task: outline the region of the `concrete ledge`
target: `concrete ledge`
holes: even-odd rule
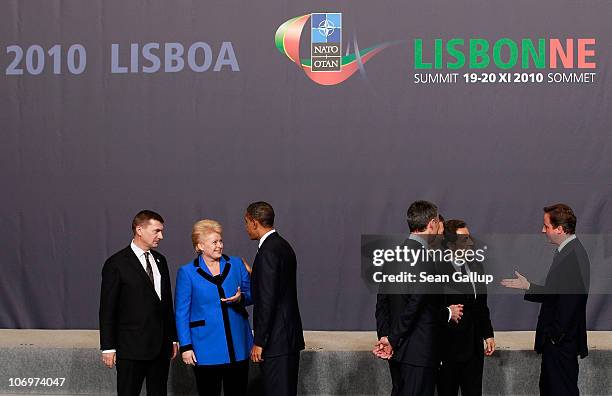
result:
[[[0,330],[0,394],[113,394],[115,387],[115,372],[101,366],[97,331],[81,330]],[[305,332],[307,348],[301,355],[299,393],[307,395],[390,395],[390,379],[386,362],[374,358],[369,352],[376,338],[374,332]],[[488,395],[536,395],[540,357],[532,350],[534,332],[496,332],[496,339],[499,349],[494,356],[485,360],[484,379],[484,393]],[[612,332],[589,332],[589,357],[580,361],[580,387],[582,395],[612,395],[612,379],[609,374],[612,367]],[[170,369],[169,392],[175,395],[195,394],[195,385],[191,370],[176,360]],[[63,387],[11,387],[8,379],[29,377],[66,378]],[[252,365],[250,373],[250,394],[258,394],[260,388],[258,366]]]
[[[44,330],[30,329],[26,330],[0,329],[0,348],[11,347],[67,348],[99,348],[99,330]],[[307,350],[320,351],[370,351],[376,341],[376,334],[372,331],[304,331]],[[497,347],[501,350],[532,350],[535,332],[531,331],[497,331],[495,335]],[[589,350],[612,350],[612,331],[588,331]]]

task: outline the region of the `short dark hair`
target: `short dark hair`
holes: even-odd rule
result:
[[[451,242],[453,243],[457,241],[457,231],[458,229],[467,227],[467,223],[465,221],[457,219],[452,219],[444,222],[444,230],[443,234],[444,240],[445,245]]]
[[[419,232],[424,231],[431,220],[437,218],[438,214],[438,209],[436,205],[430,202],[421,200],[412,203],[407,211],[407,221],[410,232]]]
[[[132,230],[135,235],[136,226],[141,226],[147,223],[151,220],[156,220],[163,224],[164,222],[162,216],[155,212],[150,210],[142,210],[137,213],[133,219],[132,224]]]
[[[559,203],[554,205],[548,206],[543,208],[544,212],[549,214],[551,225],[555,228],[562,226],[563,231],[567,234],[574,234],[577,220],[572,208],[565,204]]]
[[[444,223],[445,219],[442,214],[438,213],[438,218],[440,222]]]
[[[271,205],[266,202],[260,201],[252,203],[247,207],[246,212],[251,219],[255,220],[265,227],[274,227],[274,220],[275,216],[274,211]]]

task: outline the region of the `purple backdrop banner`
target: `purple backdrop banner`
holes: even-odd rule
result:
[[[166,218],[165,238],[159,249],[168,259],[172,272],[193,258],[190,230],[196,219],[213,218],[224,224],[225,252],[252,261],[258,244],[248,240],[242,226],[244,209],[251,201],[268,200],[277,211],[277,229],[295,247],[299,264],[299,295],[305,329],[327,330],[373,330],[375,296],[361,278],[360,251],[361,234],[406,234],[405,211],[412,200],[425,199],[436,202],[445,218],[464,218],[475,234],[521,235],[540,232],[543,206],[562,201],[574,207],[578,217],[578,234],[595,234],[591,258],[604,292],[612,277],[612,209],[607,201],[612,191],[612,24],[612,3],[604,1],[478,1],[468,4],[445,0],[421,3],[332,1],[307,4],[239,2],[75,0],[4,1],[0,7],[0,183],[0,240],[2,276],[0,280],[0,328],[96,328],[101,267],[106,257],[130,243],[130,220],[139,209],[154,209]],[[495,329],[534,329],[538,306],[523,302],[520,295],[495,295],[489,301]],[[589,298],[588,328],[612,331],[610,295],[600,291]],[[547,266],[552,257],[526,254],[520,267]]]

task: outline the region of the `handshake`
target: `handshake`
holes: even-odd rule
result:
[[[375,345],[372,353],[378,358],[387,360],[391,358],[394,352],[391,344],[387,336],[382,336]],[[449,322],[452,321],[458,324],[463,314],[463,304],[458,304],[456,305],[451,305],[448,307],[450,314]]]

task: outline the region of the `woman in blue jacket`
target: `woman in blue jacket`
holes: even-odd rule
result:
[[[192,241],[198,256],[191,262],[181,267],[178,272],[176,284],[175,307],[176,323],[182,358],[185,363],[193,366],[199,395],[220,395],[222,384],[225,396],[246,395],[248,380],[248,361],[253,342],[253,338],[245,306],[252,304],[250,290],[250,275],[241,258],[223,255],[222,227],[218,222],[211,220],[202,220],[195,223],[192,230]]]

